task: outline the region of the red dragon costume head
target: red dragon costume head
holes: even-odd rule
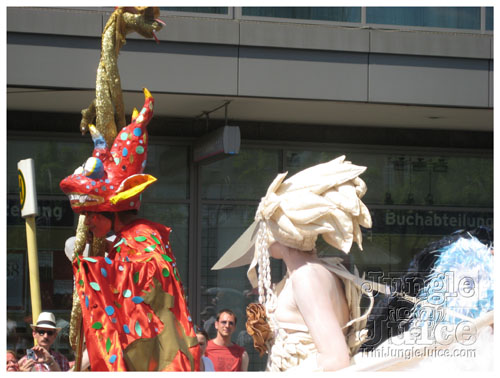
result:
[[[157,180],[154,176],[142,173],[146,164],[148,139],[147,126],[153,115],[153,108],[154,100],[148,90],[144,88],[145,103],[140,113],[133,111],[132,122],[119,132],[111,148],[107,146],[105,141],[94,125],[89,126],[94,144],[94,150],[92,156],[81,166],[77,168],[73,174],[63,179],[60,184],[61,189],[69,198],[72,209],[75,213],[89,212],[115,212],[135,209],[139,209],[141,193],[148,186]]]

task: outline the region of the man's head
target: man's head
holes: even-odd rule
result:
[[[55,317],[53,313],[47,312],[42,312],[39,316],[36,324],[31,324],[33,338],[36,342],[36,344],[42,346],[48,351],[54,342],[55,342],[57,334],[61,329],[60,327],[56,327]]]
[[[88,228],[95,236],[100,238],[104,237],[113,229],[114,213],[108,212],[85,212],[85,224]]]
[[[220,310],[216,318],[215,327],[217,331],[217,334],[225,338],[229,338],[235,330],[237,320],[236,316],[232,311],[228,309]]]
[[[205,353],[206,348],[208,339],[208,335],[206,331],[202,329],[196,328],[196,333],[197,339],[201,349],[202,355],[206,354]]]
[[[138,212],[138,211],[134,209],[132,210],[128,210],[117,212],[82,212],[86,215],[85,220],[85,224],[95,237],[104,237],[111,231],[117,231],[125,224],[132,219],[135,218]]]

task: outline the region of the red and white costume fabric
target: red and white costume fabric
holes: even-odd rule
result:
[[[88,257],[76,256],[73,262],[76,289],[81,304],[86,345],[92,371],[199,371],[201,353],[187,305],[177,266],[169,244],[170,228],[147,220],[140,219],[127,224],[119,231],[113,247],[106,257]],[[81,167],[61,182],[61,188],[68,196],[74,212],[114,212],[139,209],[141,192],[157,178],[142,173],[146,164],[148,137],[146,126],[152,117],[154,99],[145,88],[146,101],[141,112],[133,116],[132,123],[121,130],[110,149],[95,127],[90,127],[95,146],[93,156]]]
[[[215,371],[241,371],[242,357],[246,349],[236,344],[234,344],[228,347],[224,346],[220,346],[216,344],[210,339],[207,343],[205,354],[213,363]]]
[[[108,257],[78,258],[74,265],[76,288],[82,304],[85,334],[91,367],[93,371],[115,371],[138,370],[187,371],[199,370],[200,351],[187,308],[183,290],[175,260],[169,244],[169,235],[170,229],[160,224],[141,219],[126,226],[117,236],[115,246]]]

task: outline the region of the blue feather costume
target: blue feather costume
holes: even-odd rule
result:
[[[494,309],[494,258],[489,246],[482,243],[476,237],[460,238],[448,246],[442,248],[425,286],[416,297],[421,301],[415,307],[413,314],[413,324],[419,326],[420,322],[435,323],[444,321],[452,324],[456,324],[465,319],[474,319]],[[432,308],[426,307],[425,304],[430,304]],[[438,311],[442,309],[452,311]]]

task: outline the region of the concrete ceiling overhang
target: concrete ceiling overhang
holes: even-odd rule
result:
[[[162,93],[153,93],[155,100],[155,115],[167,117],[193,119],[201,116],[208,111],[210,119],[224,119],[226,115],[225,103],[229,102],[227,109],[227,118],[231,121],[263,122],[347,126],[403,128],[480,131],[493,132],[493,108],[470,108],[410,105],[355,102],[323,101],[288,99],[242,97]],[[7,87],[7,110],[12,111],[36,111],[78,113],[89,104],[95,94],[95,90],[60,90]],[[144,100],[141,92],[124,92],[125,111],[130,114],[134,106],[140,109]]]

